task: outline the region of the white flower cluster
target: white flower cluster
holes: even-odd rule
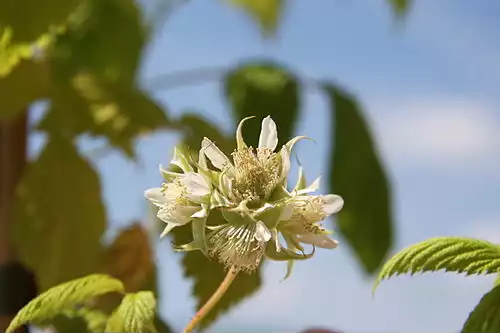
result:
[[[253,117],[244,118],[238,126],[236,136],[237,148],[232,154],[232,161],[208,138],[203,139],[197,162],[191,160],[188,154],[176,147],[172,163],[181,169],[183,173],[177,173],[167,170],[160,166],[160,170],[165,180],[161,187],[145,191],[146,198],[159,208],[157,217],[167,224],[161,238],[176,227],[192,223],[193,241],[177,248],[184,251],[198,250],[230,267],[250,272],[258,267],[263,257],[275,260],[300,260],[310,258],[314,253],[305,254],[302,244],[311,244],[318,247],[332,249],[338,245],[337,241],[328,236],[332,233],[321,226],[322,221],[342,208],[344,199],[337,195],[310,195],[319,188],[319,178],[307,187],[302,168],[300,168],[297,184],[290,192],[287,188],[287,178],[290,168],[290,152],[295,143],[304,137],[296,137],[283,146],[279,152],[275,152],[278,142],[277,128],[275,123],[269,116],[263,119],[258,148],[248,147],[242,136],[242,127],[245,121]],[[207,219],[213,210],[219,210],[223,219],[215,225],[207,225]]]

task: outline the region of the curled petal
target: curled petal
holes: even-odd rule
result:
[[[298,176],[296,185],[295,185],[293,190],[295,191],[304,190],[302,189],[306,188],[306,180],[303,168],[299,162],[299,165]]]
[[[241,149],[247,148],[247,146],[243,138],[242,133],[242,129],[244,122],[252,118],[255,118],[255,116],[249,116],[251,117],[247,117],[241,120],[237,128],[236,134],[237,148],[238,150]]]
[[[146,190],[144,193],[145,197],[154,205],[158,207],[160,207],[164,205],[166,201],[166,199],[164,193],[163,193],[161,188],[153,188]]]
[[[277,128],[275,123],[270,116],[267,116],[262,122],[258,148],[268,148],[272,151],[274,151],[278,143],[278,139]]]
[[[176,227],[176,225],[168,223],[167,224],[167,225],[163,231],[160,236],[160,239],[164,238],[172,229]]]
[[[336,213],[341,210],[344,204],[344,201],[341,196],[331,194],[322,196],[323,202],[323,204],[322,209],[325,214],[330,215]]]
[[[299,141],[303,139],[307,139],[313,141],[315,141],[314,140],[306,136],[297,136],[290,140],[285,144],[285,146],[290,153],[296,143]]]
[[[176,147],[174,150],[174,156],[172,160],[171,159],[171,164],[173,164],[177,166],[183,170],[184,172],[188,172],[193,171],[193,168],[185,154],[181,149]]]
[[[298,235],[298,240],[303,243],[309,244],[317,246],[321,248],[329,249],[333,249],[337,247],[339,242],[331,238],[326,235],[319,235],[310,233],[308,234]]]
[[[256,225],[255,239],[260,242],[268,242],[271,238],[271,233],[264,223],[262,221],[258,221]]]
[[[204,218],[208,216],[208,210],[206,205],[202,205],[200,210],[192,214],[191,217],[196,218]]]
[[[227,156],[211,141],[205,137],[202,141],[202,146],[201,151],[206,155],[213,165],[215,167],[220,170],[224,169],[226,166],[230,166],[231,162]]]
[[[319,189],[320,185],[320,181],[321,177],[318,177],[307,187],[297,191],[296,194],[299,195],[306,194],[317,191]]]
[[[165,180],[170,182],[179,177],[183,174],[170,171],[167,169],[161,164],[159,164],[159,169],[160,173]]]
[[[200,206],[184,206],[179,205],[175,206],[162,207],[158,212],[157,217],[164,222],[170,224],[174,225],[179,226],[189,223],[193,218],[191,216],[200,210]]]

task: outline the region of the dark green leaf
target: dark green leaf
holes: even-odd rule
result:
[[[97,333],[104,332],[105,327],[108,319],[108,315],[100,311],[83,307],[78,308],[66,311],[59,315],[49,322],[47,326],[51,326],[55,327],[57,332],[61,332],[68,333],[72,332],[76,333],[89,332]]]
[[[297,81],[294,76],[284,69],[273,63],[259,62],[244,65],[229,72],[225,79],[225,92],[233,112],[233,118],[236,124],[242,119],[249,116],[254,116],[258,118],[248,120],[243,127],[243,136],[248,145],[257,147],[262,118],[270,115],[277,124],[279,145],[285,144],[294,134],[300,104]]]
[[[12,116],[28,107],[31,103],[40,98],[48,97],[50,85],[48,71],[45,63],[37,62],[30,60],[22,60],[4,77],[0,76],[0,119]]]
[[[0,13],[0,28],[10,28],[13,32],[13,41],[18,42],[33,42],[46,33],[59,27],[64,27],[66,21],[70,15],[83,1],[81,0],[49,0],[41,1],[19,0],[7,0],[2,1]]]
[[[48,290],[41,294],[31,301],[19,311],[8,327],[7,331],[12,332],[17,328],[27,323],[45,322],[50,319],[84,302],[97,296],[112,292],[123,292],[123,286],[121,282],[106,275],[96,274],[88,276],[70,281],[59,285]]]
[[[333,85],[325,84],[325,89],[330,99],[332,114],[334,137],[332,147],[330,167],[331,172],[330,181],[332,191],[342,196],[345,201],[345,205],[338,215],[339,230],[349,245],[367,273],[374,273],[382,263],[392,245],[393,237],[393,221],[391,207],[391,197],[389,183],[367,123],[358,104],[353,97]]]
[[[465,323],[464,324],[461,332],[464,333],[500,332],[500,287],[497,286],[483,296],[479,303],[469,315]]]
[[[16,248],[21,259],[35,271],[41,288],[43,290],[65,281],[94,272],[97,268],[102,254],[101,238],[105,230],[106,216],[101,197],[100,181],[94,170],[78,153],[75,147],[70,142],[50,140],[37,159],[29,165],[19,187],[16,215],[15,232]]]
[[[230,0],[231,3],[240,7],[248,13],[250,17],[257,21],[260,25],[262,31],[265,36],[273,35],[277,30],[284,8],[286,4],[285,0]]]

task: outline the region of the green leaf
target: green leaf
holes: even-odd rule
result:
[[[207,301],[216,290],[225,277],[227,272],[221,264],[205,257],[201,251],[191,251],[189,252],[182,252],[183,257],[182,262],[185,277],[193,280],[193,285],[192,294],[196,300],[198,310]],[[241,273],[236,277],[226,293],[205,318],[200,323],[199,329],[204,329],[211,325],[217,318],[242,301],[257,291],[261,284],[261,274],[260,269],[251,274]],[[171,233],[175,244],[184,244],[192,241],[190,226],[183,226],[174,229]],[[212,211],[207,223],[211,225],[218,223],[219,225],[223,219],[219,211]]]
[[[386,0],[390,6],[391,6],[394,13],[398,18],[402,18],[407,14],[410,9],[412,2],[411,0]]]
[[[75,147],[68,141],[49,140],[36,161],[30,163],[18,188],[18,195],[16,208],[15,241],[19,256],[36,273],[41,291],[59,283],[95,272],[98,267],[102,253],[101,238],[106,228],[106,216],[101,197],[100,181],[93,168],[79,154]]]
[[[104,331],[108,318],[107,314],[98,310],[92,309],[84,307],[77,308],[65,311],[46,323],[48,324],[37,324],[37,326],[46,327],[54,327],[57,332],[61,332],[68,333],[72,332],[76,333],[87,332],[92,332],[99,333]]]
[[[354,252],[366,272],[370,274],[376,271],[382,263],[388,252],[393,242],[393,223],[390,188],[386,173],[378,156],[376,147],[367,123],[358,104],[354,98],[333,85],[327,84],[323,87],[329,96],[331,105],[334,135],[331,155],[330,168],[332,173],[330,177],[330,185],[333,192],[343,196],[345,203],[344,207],[339,213],[337,219],[340,232]]]
[[[286,5],[285,0],[228,0],[234,5],[240,7],[248,13],[250,17],[258,22],[264,35],[267,36],[275,34],[279,24],[285,5]]]
[[[500,288],[498,285],[483,296],[478,304],[469,315],[461,331],[463,333],[500,332]]]
[[[1,6],[0,17],[0,27],[7,27],[13,31],[13,41],[18,42],[33,42],[48,32],[64,25],[72,12],[77,9],[78,5],[82,3],[82,0],[49,0],[41,1],[17,0],[15,1],[3,1]]]
[[[495,287],[499,285],[500,285],[500,275],[498,275],[494,282],[494,287]]]
[[[51,64],[53,83],[53,95],[52,106],[38,127],[54,136],[60,136],[70,139],[82,133],[105,137],[114,146],[121,149],[133,158],[133,142],[139,136],[160,128],[165,128],[169,124],[165,114],[158,104],[137,86],[137,77],[141,58],[148,36],[145,26],[135,1],[131,0],[88,0],[86,16],[70,25],[65,33],[58,38],[50,54],[49,60]]]
[[[123,286],[121,282],[106,275],[98,274],[94,274],[61,284],[46,291],[31,301],[19,311],[8,327],[6,332],[14,332],[16,328],[28,323],[35,323],[39,321],[45,321],[56,316],[66,310],[97,296],[112,292],[123,292]]]
[[[500,247],[496,245],[486,241],[471,238],[455,237],[437,237],[415,244],[404,249],[395,255],[385,263],[380,272],[374,286],[374,291],[381,280],[402,274],[410,273],[412,275],[418,272],[425,272],[445,270],[449,272],[464,273],[468,275],[491,274],[500,272]]]
[[[256,119],[247,120],[243,127],[243,136],[249,146],[257,147],[261,126],[261,120],[269,114],[277,124],[278,130],[279,147],[284,144],[293,136],[298,116],[300,102],[298,90],[298,83],[295,77],[285,69],[275,64],[268,62],[257,62],[244,65],[228,72],[225,78],[225,86],[226,96],[232,108],[234,120],[236,124],[242,119],[249,116],[256,116]]]
[[[0,95],[2,96],[0,100],[0,120],[10,117],[27,108],[34,101],[41,98],[48,97],[50,88],[49,75],[46,64],[32,60],[20,60],[14,68],[5,76],[0,75]],[[0,58],[0,67],[3,65]],[[0,68],[0,72],[3,70]]]
[[[107,250],[105,263],[106,271],[112,276],[121,280],[124,283],[126,292],[133,292],[137,291],[149,281],[154,273],[154,261],[153,254],[147,233],[141,225],[138,223],[122,231]]]
[[[135,332],[139,333],[144,332],[155,332],[154,323],[156,312],[156,300],[153,293],[149,291],[144,291],[133,294],[129,294],[125,296],[122,302],[109,319],[106,326],[105,332]]]

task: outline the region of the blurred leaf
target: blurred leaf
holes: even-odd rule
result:
[[[494,287],[495,287],[499,285],[500,285],[500,275],[498,275],[494,282]]]
[[[182,252],[183,257],[182,262],[185,277],[193,280],[193,285],[192,294],[195,298],[197,302],[197,309],[201,308],[216,290],[225,277],[227,272],[221,264],[206,258],[201,251]],[[241,272],[235,279],[226,293],[213,309],[200,323],[199,329],[204,329],[211,325],[217,318],[242,301],[257,291],[261,284],[260,268],[252,274]],[[184,244],[192,241],[191,234],[191,226],[176,227],[172,232],[173,238],[175,244]],[[220,224],[222,217],[218,211],[212,211],[207,223],[212,225],[217,223]]]
[[[382,166],[371,133],[360,108],[355,99],[333,85],[326,84],[324,88],[329,96],[333,115],[334,141],[332,148],[330,167],[332,173],[330,177],[331,190],[344,198],[345,205],[338,215],[339,230],[356,255],[367,273],[374,273],[382,263],[392,245],[393,237],[393,225],[389,184],[385,171]]]
[[[278,127],[279,145],[283,145],[293,136],[295,127],[297,121],[300,101],[299,102],[298,84],[295,78],[283,68],[271,63],[260,62],[244,65],[231,71],[226,75],[225,84],[225,89],[228,101],[232,107],[235,122],[237,123],[245,117],[257,115],[257,119],[252,119],[246,122],[243,131],[243,135],[246,139],[247,144],[257,148],[262,118],[270,114]]]
[[[108,315],[100,311],[83,307],[65,311],[61,314],[57,316],[50,322],[50,326],[55,327],[56,331],[66,333],[75,332],[73,333],[92,332],[99,333],[104,331],[108,317]]]
[[[133,142],[138,136],[168,125],[168,121],[162,109],[146,94],[137,88],[137,76],[142,53],[148,37],[146,29],[135,0],[89,0],[86,12],[77,23],[69,25],[67,32],[59,37],[50,55],[54,88],[54,96],[51,109],[38,127],[52,134],[69,138],[84,133],[106,137],[110,143],[126,152],[129,156],[133,156]]]
[[[36,100],[48,96],[49,92],[49,79],[46,64],[29,60],[21,60],[13,70],[6,77],[0,77],[0,120],[9,117],[13,116],[27,107]]]
[[[106,275],[98,274],[94,274],[64,283],[52,288],[41,294],[31,301],[19,311],[8,327],[7,331],[12,332],[17,328],[25,324],[30,323],[42,322],[54,317],[66,310],[75,306],[96,296],[111,292],[123,292],[123,286],[121,282]]]
[[[146,332],[156,332],[154,325],[154,320],[156,312],[156,300],[153,293],[149,291],[144,291],[133,294],[129,294],[125,296],[122,302],[109,319],[104,332],[135,332],[139,333]]]
[[[216,127],[216,125],[201,117],[195,114],[189,113],[184,113],[180,119],[176,122],[177,126],[181,128],[184,134],[183,139],[183,143],[190,149],[193,154],[197,154],[200,148],[203,137],[206,137],[215,142],[218,147],[228,155],[236,148],[234,137],[229,138]],[[197,155],[192,157],[197,157]]]
[[[435,271],[443,270],[449,272],[464,273],[467,275],[474,275],[500,273],[500,246],[481,240],[471,238],[457,237],[437,237],[415,244],[404,249],[395,255],[385,263],[379,274],[374,286],[374,290],[382,280],[402,274]]]
[[[140,289],[145,283],[152,276],[154,267],[152,251],[150,247],[148,236],[143,228],[140,224],[136,224],[122,231],[107,250],[106,261],[107,273],[119,279],[124,283],[126,292],[134,292]]]
[[[500,287],[497,286],[484,295],[483,296],[478,304],[470,314],[464,324],[461,333],[468,333],[495,332],[500,332]]]
[[[50,139],[37,159],[29,165],[18,189],[18,200],[16,209],[15,238],[19,256],[36,273],[41,291],[60,283],[84,275],[95,272],[102,253],[100,240],[106,225],[105,209],[102,202],[99,178],[92,167],[78,153],[75,147],[69,141],[58,141]]]
[[[65,22],[73,11],[77,8],[79,4],[83,2],[82,0],[49,0],[41,1],[19,0],[4,0],[1,5],[0,18],[0,27],[12,29],[13,33],[13,41],[18,42],[32,42],[38,39],[42,35],[65,24]]]
[[[387,1],[392,8],[396,16],[401,18],[403,17],[407,14],[410,9],[412,0],[387,0]]]
[[[285,0],[228,0],[234,5],[240,7],[248,13],[250,17],[258,22],[264,35],[266,36],[273,35],[277,30],[285,5],[286,5]]]
[[[113,146],[123,149],[130,156],[134,156],[133,147],[134,139],[153,130],[167,127],[169,122],[163,110],[151,99],[142,92],[132,86],[124,86],[101,81],[96,77],[83,73],[74,77],[73,82],[75,90],[61,91],[59,96],[54,100],[54,104],[45,118],[41,122],[38,128],[54,134],[65,137],[71,137],[86,132],[98,136],[105,136]]]
[[[174,332],[171,328],[166,322],[159,318],[159,316],[157,313],[154,323],[154,325],[157,330],[158,333],[172,333]]]

